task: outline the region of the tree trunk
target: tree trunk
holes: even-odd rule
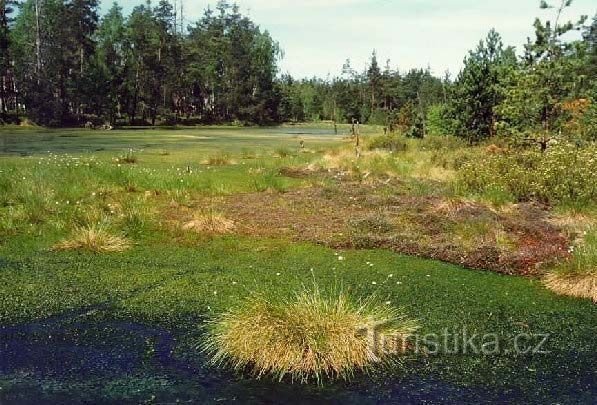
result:
[[[35,52],[36,64],[36,72],[37,82],[39,86],[41,83],[41,79],[40,77],[42,68],[41,55],[41,39],[40,16],[40,0],[35,0],[35,5],[36,27]]]

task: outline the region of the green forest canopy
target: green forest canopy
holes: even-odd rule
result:
[[[170,2],[163,0],[138,6],[126,17],[117,3],[101,18],[98,11],[98,0],[5,0],[0,9],[0,119],[7,123],[24,116],[39,125],[54,126],[83,125],[87,122],[124,125],[217,123],[270,124],[291,121],[329,120],[378,124],[417,137],[431,133],[464,136],[472,142],[495,135],[561,134],[586,139],[597,139],[597,16],[564,23],[560,18],[563,9],[573,6],[571,0],[559,0],[555,6],[541,0],[540,8],[553,8],[553,21],[534,21],[534,32],[520,56],[510,47],[504,45],[499,34],[493,30],[464,58],[464,67],[456,77],[436,77],[427,69],[415,69],[405,72],[394,71],[389,61],[382,67],[373,51],[367,70],[356,72],[348,59],[338,77],[327,79],[316,78],[299,80],[279,73],[278,62],[282,56],[281,47],[269,34],[240,12],[238,6],[220,0],[214,8],[207,8],[199,20],[187,27],[182,27]],[[582,31],[582,39],[566,40],[565,33],[574,30]]]

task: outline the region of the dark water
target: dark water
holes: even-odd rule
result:
[[[338,135],[333,129],[325,128],[283,128],[283,132],[288,135],[303,135],[307,136],[318,135]],[[282,129],[276,130],[281,131]]]
[[[121,151],[129,148],[142,149],[155,147],[162,148],[174,145],[178,148],[191,147],[203,144],[227,141],[232,144],[249,147],[262,136],[275,136],[281,139],[291,139],[303,136],[319,136],[323,138],[336,135],[333,128],[291,127],[204,127],[171,129],[143,127],[145,128],[124,128],[109,132],[103,131],[91,131],[79,129],[51,130],[12,131],[8,130],[0,131],[0,156],[29,156],[51,152],[56,154],[75,153],[92,153],[102,151]],[[177,135],[199,136],[197,138],[176,138]],[[213,139],[204,139],[200,137],[213,137]]]
[[[488,403],[541,403],[533,401],[533,393],[517,390],[503,391],[482,387],[461,387],[429,376],[420,377],[407,373],[390,376],[360,376],[349,382],[327,384],[323,387],[274,382],[265,380],[257,381],[207,367],[189,338],[190,331],[178,331],[126,321],[105,319],[96,316],[101,310],[96,309],[69,314],[42,321],[0,328],[0,404],[123,403],[244,403],[267,404],[372,404],[395,403],[399,404]],[[585,396],[578,399],[577,403],[587,402]]]

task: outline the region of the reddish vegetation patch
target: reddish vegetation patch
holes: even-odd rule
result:
[[[282,194],[274,193],[257,193],[227,196],[218,202],[218,209],[236,223],[236,233],[264,237],[280,237],[318,243],[337,248],[387,248],[401,253],[437,259],[479,269],[486,269],[508,274],[535,275],[540,273],[540,266],[566,257],[569,241],[556,227],[548,222],[549,213],[545,208],[529,204],[517,204],[507,213],[495,211],[481,204],[472,202],[448,201],[439,197],[419,197],[404,195],[399,181],[364,184],[343,181],[329,188],[305,188]]]

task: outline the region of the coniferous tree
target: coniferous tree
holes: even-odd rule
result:
[[[369,84],[371,96],[371,109],[372,113],[376,108],[377,96],[381,89],[382,74],[378,64],[376,52],[373,51],[369,67],[367,71],[367,77]]]
[[[497,120],[496,107],[501,103],[502,95],[500,88],[500,84],[508,66],[512,66],[516,63],[513,49],[504,49],[500,36],[495,30],[491,30],[485,40],[480,41],[476,49],[470,52],[464,61],[464,67],[456,80],[450,104],[450,114],[458,123],[456,135],[464,135],[472,143],[495,134]]]
[[[93,79],[86,87],[92,91],[87,95],[90,100],[95,100],[95,113],[113,125],[122,114],[127,94],[125,83],[127,72],[126,58],[127,58],[129,44],[126,37],[125,19],[122,13],[122,8],[115,2],[102,19],[97,32],[97,48],[93,65],[93,74],[88,76]]]
[[[553,22],[536,19],[534,24],[535,36],[534,40],[529,40],[525,47],[525,52],[521,69],[512,73],[505,87],[504,98],[499,110],[503,118],[503,125],[508,134],[522,134],[540,144],[543,151],[547,148],[547,143],[552,136],[560,131],[565,121],[563,107],[565,101],[578,98],[587,90],[587,83],[579,80],[579,58],[577,57],[578,43],[574,41],[570,42],[565,40],[565,34],[582,26],[586,20],[585,15],[576,23],[559,21],[563,11],[572,4],[572,0],[563,0],[557,8]],[[543,1],[540,8],[555,8]]]
[[[0,4],[0,120],[6,120],[10,107],[16,108],[14,100],[14,85],[13,72],[11,66],[12,61],[10,47],[10,26],[13,20],[13,14],[17,5],[16,1],[4,0]]]

